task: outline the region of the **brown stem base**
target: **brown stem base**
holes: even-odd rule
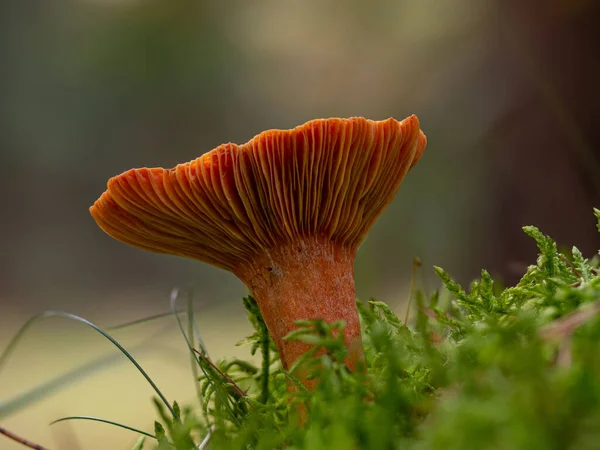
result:
[[[281,339],[297,327],[293,322],[303,319],[323,319],[329,322],[344,320],[346,324],[344,331],[345,343],[351,351],[351,355],[346,362],[351,370],[355,369],[356,363],[364,357],[360,339],[360,327],[355,295],[355,289],[353,272],[354,252],[323,238],[312,237],[266,252],[256,258],[248,265],[235,273],[250,289],[255,297],[271,335],[275,341],[284,368],[288,369],[310,346],[296,341],[286,341]],[[303,380],[309,388],[313,385]]]

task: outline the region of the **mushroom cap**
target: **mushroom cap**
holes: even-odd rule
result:
[[[373,121],[362,118],[313,120],[291,130],[269,130],[261,133],[244,145],[224,144],[192,161],[171,169],[155,168],[132,169],[110,179],[106,190],[90,209],[91,215],[107,234],[130,245],[154,252],[190,257],[234,272],[260,253],[311,236],[325,238],[355,252],[374,221],[392,200],[405,175],[418,161],[426,145],[426,137],[420,130],[417,116],[411,116],[400,122],[393,119]]]

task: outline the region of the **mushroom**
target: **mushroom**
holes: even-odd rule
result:
[[[351,370],[362,357],[359,320],[356,304],[353,265],[357,249],[375,220],[392,200],[406,174],[418,161],[426,145],[426,137],[420,130],[417,116],[411,116],[400,122],[391,118],[384,121],[373,121],[362,118],[313,120],[291,130],[270,130],[261,133],[244,145],[224,144],[192,161],[171,169],[153,168],[131,169],[109,180],[107,189],[89,210],[101,228],[111,236],[133,246],[154,252],[190,257],[230,271],[243,281],[253,294],[276,345],[284,368],[288,369],[295,360],[309,348],[306,344],[282,339],[295,328],[296,320],[321,318],[329,322],[345,320],[345,344],[353,350],[347,362]],[[310,388],[313,383],[303,379]]]

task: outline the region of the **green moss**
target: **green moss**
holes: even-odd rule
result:
[[[255,302],[249,297],[243,301],[256,332],[247,339],[252,354],[260,348],[263,355],[261,367],[239,360],[220,361],[215,367],[201,360],[205,374],[201,378],[204,418],[184,421],[190,429],[205,436],[210,433],[210,449],[382,449],[448,450],[457,449],[597,449],[600,445],[600,321],[595,313],[600,311],[600,280],[596,260],[588,261],[575,247],[570,255],[560,254],[554,241],[534,227],[523,228],[537,243],[540,253],[536,264],[530,267],[516,286],[499,290],[486,270],[466,291],[441,268],[435,267],[450,300],[441,303],[438,291],[427,297],[422,291],[415,294],[417,309],[415,324],[407,326],[382,302],[359,303],[366,359],[366,372],[350,373],[342,362],[347,354],[338,332],[344,323],[327,324],[322,321],[301,321],[299,330],[287,337],[311,344],[314,349],[299,362],[320,380],[315,392],[308,392],[299,385],[297,393],[287,394],[286,383],[296,383],[293,368],[288,374],[282,369]],[[178,449],[193,448],[174,430],[169,437]],[[309,411],[309,421],[303,428],[298,425],[298,403]],[[170,419],[170,429],[183,427]],[[600,223],[600,212],[594,211]],[[183,415],[193,417],[190,410]]]
[[[28,321],[0,357],[1,367],[31,324],[42,318],[58,316],[86,324],[112,342],[135,366],[157,392],[154,435],[101,417],[72,416],[57,420],[85,419],[115,425],[143,435],[133,448],[236,450],[261,449],[318,450],[362,448],[371,450],[556,449],[597,450],[600,446],[600,281],[597,255],[587,260],[576,247],[568,255],[559,252],[556,243],[533,226],[523,230],[536,241],[540,252],[535,265],[531,265],[516,286],[500,289],[485,270],[466,290],[441,268],[435,267],[443,288],[428,295],[418,290],[413,295],[415,318],[407,327],[384,302],[358,302],[365,354],[365,369],[351,373],[343,362],[348,353],[341,338],[344,322],[328,324],[320,320],[298,322],[299,328],[287,337],[313,346],[288,372],[282,369],[277,352],[253,297],[243,299],[254,333],[243,341],[252,355],[260,351],[260,364],[233,358],[213,363],[208,357],[195,327],[191,302],[187,305],[189,325],[187,334],[173,302],[172,309],[189,346],[198,378],[199,406],[180,408],[176,401],[171,405],[135,359],[106,332],[78,316],[51,310]],[[319,380],[316,390],[309,393],[295,377],[299,365]],[[308,422],[300,427],[299,411],[308,411]],[[298,386],[295,393],[287,393],[290,383]],[[600,229],[600,211],[594,210]]]

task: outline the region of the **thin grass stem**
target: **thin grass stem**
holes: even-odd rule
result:
[[[53,425],[62,422],[72,420],[85,420],[99,422],[108,424],[132,431],[137,433],[151,438],[156,439],[156,436],[152,434],[136,428],[110,420],[91,416],[68,416],[61,418],[57,419],[51,422],[49,425]]]

